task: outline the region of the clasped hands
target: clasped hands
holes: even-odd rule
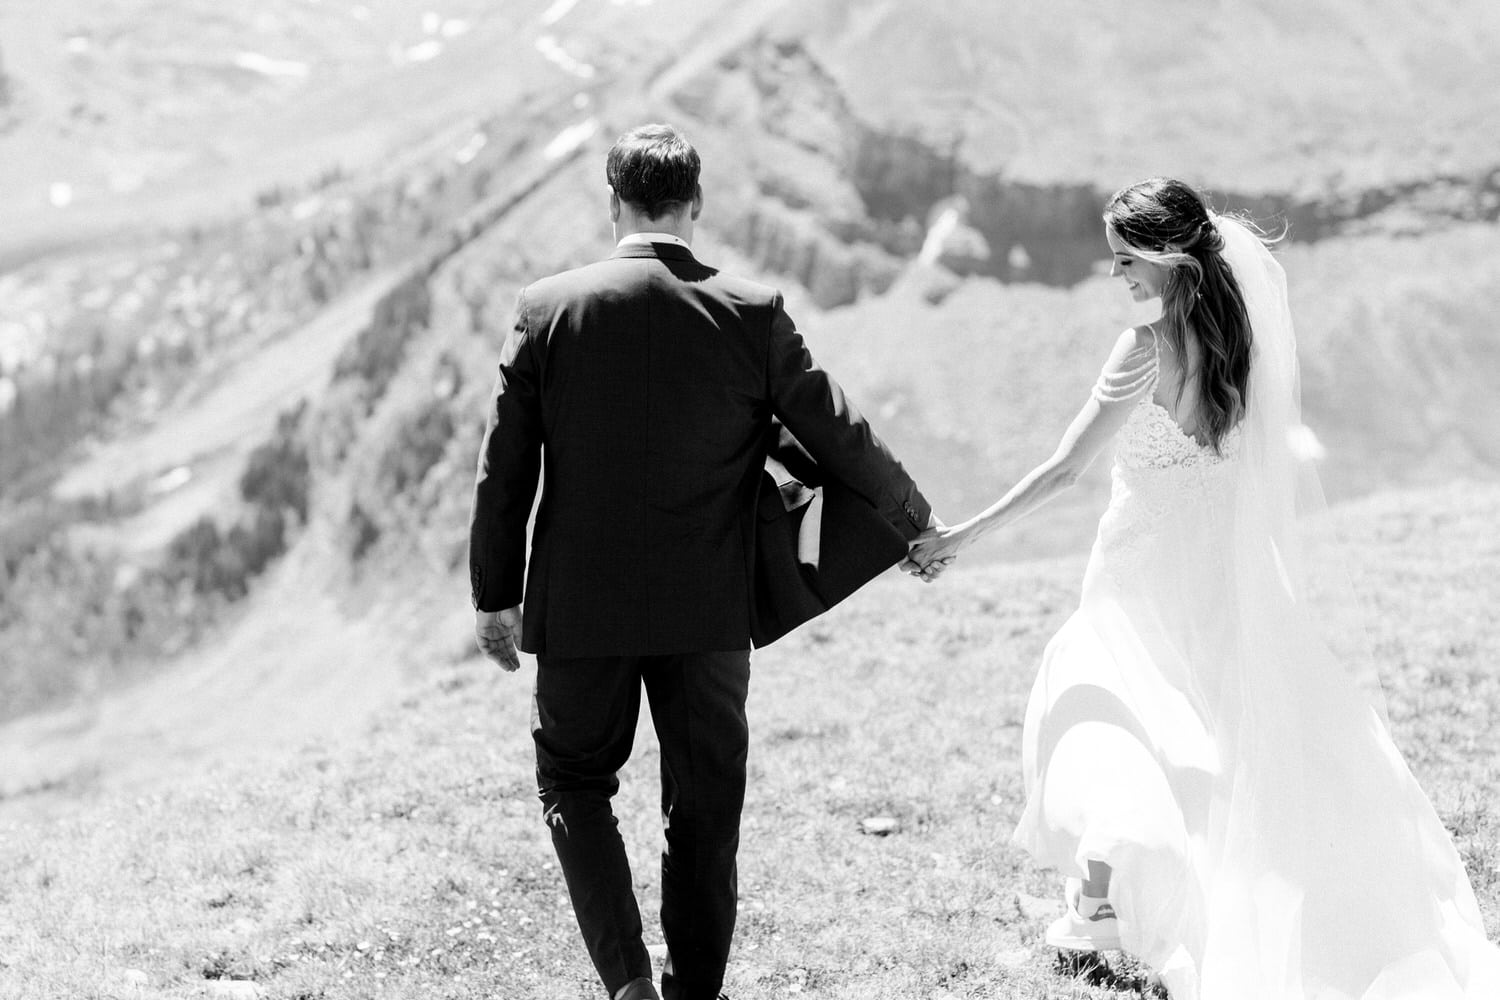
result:
[[[959,550],[967,544],[968,535],[963,526],[949,528],[934,516],[933,523],[914,540],[901,564],[902,570],[926,582],[933,582],[952,563]],[[492,612],[476,611],[476,643],[483,654],[508,672],[517,670],[520,664],[517,643],[521,629],[522,616],[520,606]]]
[[[952,563],[961,549],[967,544],[968,534],[964,526],[947,527],[934,515],[932,524],[921,532],[911,544],[906,557],[899,566],[902,570],[925,582],[933,582]]]

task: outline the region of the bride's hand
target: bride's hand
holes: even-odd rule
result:
[[[912,546],[903,565],[906,571],[926,582],[932,582],[951,564],[960,550],[968,544],[970,538],[963,526],[948,527],[944,526],[923,533]]]

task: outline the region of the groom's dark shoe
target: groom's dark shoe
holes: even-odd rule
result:
[[[646,978],[636,978],[625,985],[614,996],[614,1000],[660,1000],[660,996],[652,981]]]

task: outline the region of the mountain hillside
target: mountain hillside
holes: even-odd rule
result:
[[[1151,11],[1066,0],[1041,6],[965,0],[919,5],[883,0],[873,3],[813,2],[777,27],[802,40],[846,88],[856,115],[958,152],[970,168],[1039,184],[1096,183],[1167,171],[1243,192],[1289,192],[1310,200],[1357,196],[1365,189],[1446,174],[1488,174],[1498,165],[1484,136],[1500,94],[1500,11],[1490,4],[1458,2],[1422,9],[1394,0],[1272,0],[1252,5],[1180,4]]]
[[[465,527],[482,411],[515,294],[529,279],[609,252],[602,159],[615,134],[644,119],[675,120],[703,150],[707,205],[696,247],[704,259],[780,286],[815,352],[840,377],[950,520],[974,512],[1050,451],[1119,329],[1146,316],[1102,272],[1101,201],[1140,173],[1177,172],[1211,191],[1215,204],[1290,226],[1283,244],[1303,349],[1307,418],[1328,451],[1323,474],[1336,499],[1495,476],[1500,459],[1492,305],[1500,296],[1500,161],[1487,137],[1500,91],[1500,13],[1476,0],[1417,15],[1393,0],[1180,8],[1168,19],[1082,4],[692,2],[688,0],[350,5],[283,0],[232,10],[206,0],[78,2],[0,10],[5,88],[0,114],[0,181],[13,193],[0,212],[0,519],[0,720],[10,719],[0,794],[109,781],[109,773],[317,732],[351,733],[412,676],[467,654]],[[1103,500],[1104,462],[1071,497],[999,540],[986,558],[1010,560],[1084,551]]]
[[[0,803],[0,995],[39,1000],[257,995],[269,1000],[374,1000],[598,997],[536,799],[528,724],[531,663],[509,676],[466,650],[437,665],[350,738],[320,730],[280,754],[236,743],[232,757],[142,766],[146,740],[125,743],[129,783],[101,781],[80,799],[53,793]],[[758,654],[750,698],[751,772],[739,866],[742,907],[726,988],[734,997],[842,1000],[873,995],[898,1000],[1140,1000],[1139,972],[1113,956],[1106,968],[1061,964],[1040,937],[1060,908],[1057,873],[1039,869],[1008,838],[1023,804],[1019,743],[1026,698],[1044,645],[1077,601],[1079,559],[998,566],[957,566],[933,587],[901,577],[879,580],[827,616]],[[1500,625],[1497,621],[1500,487],[1463,484],[1363,500],[1338,513],[1357,587],[1370,597],[1371,646],[1387,693],[1393,736],[1453,837],[1470,876],[1490,938],[1500,931],[1500,815],[1490,794],[1500,776],[1493,734],[1500,721]],[[658,750],[645,718],[616,802],[644,913],[660,904]],[[239,682],[234,695],[255,699],[254,686]],[[879,816],[891,833],[863,832]]]

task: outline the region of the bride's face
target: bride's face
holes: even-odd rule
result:
[[[1124,243],[1111,227],[1106,226],[1106,238],[1112,254],[1110,276],[1123,278],[1129,289],[1133,300],[1139,302],[1159,297],[1165,285],[1170,270],[1164,266],[1140,258]]]

